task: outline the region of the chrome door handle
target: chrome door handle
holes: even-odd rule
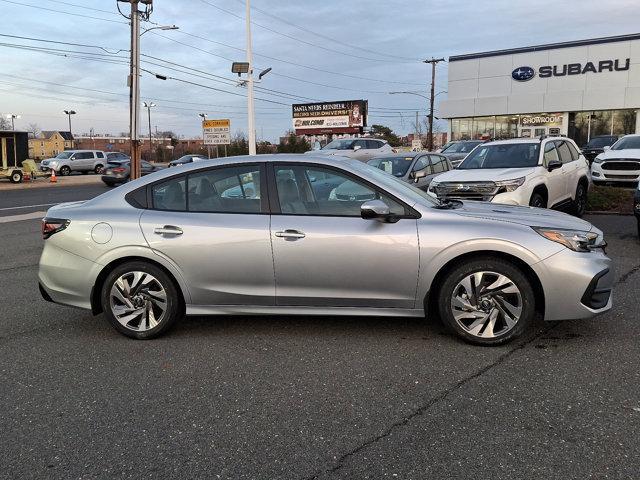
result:
[[[275,234],[276,238],[277,237],[289,239],[298,239],[305,238],[305,234],[299,231],[290,229],[286,229],[288,230],[281,231],[277,231]]]
[[[158,227],[154,229],[154,233],[160,235],[181,235],[183,234],[183,230],[179,227],[170,225],[166,225],[162,227]]]

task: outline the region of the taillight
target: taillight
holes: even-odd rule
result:
[[[41,227],[43,239],[47,239],[54,234],[59,232],[67,228],[70,223],[70,220],[65,219],[45,218],[42,221],[42,227]]]
[[[114,173],[122,173],[126,171],[126,169],[122,167],[117,167],[110,170]]]

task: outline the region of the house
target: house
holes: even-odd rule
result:
[[[42,131],[39,137],[29,139],[29,158],[39,160],[54,157],[64,150],[74,148],[74,139],[71,132],[61,131]]]

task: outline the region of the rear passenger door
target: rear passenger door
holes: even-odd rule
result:
[[[561,163],[562,161],[565,178],[565,193],[564,200],[571,199],[577,189],[579,164],[569,148],[569,144],[565,141],[558,141],[556,143]]]
[[[566,176],[563,169],[565,166],[546,173],[547,183],[547,187],[549,196],[547,206],[549,208],[566,198]],[[545,144],[543,156],[543,164],[544,168],[548,168],[549,163],[553,161],[561,161],[557,147],[556,142],[550,141]]]
[[[266,190],[262,166],[258,164],[242,164],[200,170],[154,183],[149,187],[153,205],[141,215],[140,225],[150,248],[158,255],[173,263],[180,271],[188,287],[191,298],[186,300],[193,305],[275,305],[275,284],[269,226],[270,222],[267,199],[263,194]]]

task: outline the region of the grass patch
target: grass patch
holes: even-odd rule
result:
[[[589,192],[587,206],[587,211],[606,211],[622,213],[633,213],[633,199],[634,191],[630,189],[626,188],[603,186],[593,186]]]

